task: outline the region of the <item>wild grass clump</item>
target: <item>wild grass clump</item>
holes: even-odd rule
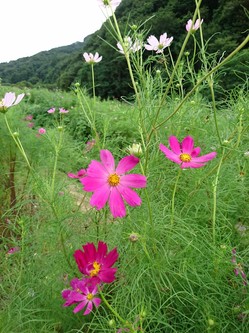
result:
[[[117,2],[99,2],[113,14],[107,19],[108,29],[118,43],[119,55],[125,57],[134,93],[133,99],[118,101],[100,101],[95,93],[94,65],[100,66],[100,54],[90,54],[86,57],[93,80],[93,99],[88,96],[85,88],[76,83],[70,92],[53,92],[43,89],[28,89],[24,92],[12,87],[0,86],[1,100],[0,171],[1,175],[0,194],[1,270],[0,331],[12,333],[53,332],[67,333],[124,332],[163,332],[167,333],[206,332],[247,333],[249,328],[248,273],[249,244],[248,205],[248,141],[248,92],[237,88],[224,100],[216,101],[215,77],[226,62],[239,52],[248,39],[222,61],[212,67],[209,57],[205,54],[204,27],[201,18],[199,0],[192,18],[197,24],[189,28],[178,59],[173,59],[170,52],[171,39],[163,34],[157,41],[148,37],[141,27],[132,26],[127,35],[122,36],[114,11]],[[195,53],[190,60],[184,52],[189,38],[194,38]],[[202,60],[202,66],[198,72],[193,71],[196,57]],[[152,53],[148,60],[144,59],[144,43]],[[200,32],[200,43],[195,39]]]

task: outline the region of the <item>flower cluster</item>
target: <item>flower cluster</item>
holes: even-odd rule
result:
[[[99,240],[97,250],[93,243],[88,243],[82,246],[83,250],[79,249],[74,252],[74,256],[79,270],[83,275],[82,279],[75,278],[70,282],[71,289],[62,290],[62,296],[66,301],[64,304],[65,307],[77,304],[73,311],[75,313],[79,312],[86,307],[86,308],[83,314],[86,315],[90,313],[93,308],[93,304],[97,307],[101,304],[101,299],[97,297],[98,293],[98,289],[102,287],[104,283],[112,283],[115,279],[117,268],[112,267],[118,259],[118,253],[116,247],[108,253],[107,244]]]
[[[69,111],[63,108],[59,108],[59,113],[64,114],[64,113],[68,113]],[[55,113],[56,109],[55,107],[54,107],[50,109],[46,112],[50,114]]]

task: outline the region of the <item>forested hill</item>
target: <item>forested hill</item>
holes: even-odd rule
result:
[[[30,57],[26,57],[7,63],[0,64],[0,77],[3,83],[19,84],[45,86],[53,88],[68,89],[75,82],[79,82],[85,86],[91,86],[91,79],[89,67],[83,60],[82,52],[98,52],[104,59],[95,67],[96,85],[96,92],[101,98],[114,97],[129,94],[129,78],[124,59],[115,49],[117,42],[108,31],[104,24],[101,29],[87,37],[84,41],[42,52]],[[195,0],[186,0],[182,1],[176,0],[123,0],[115,12],[122,32],[127,35],[130,26],[135,24],[139,26],[144,22],[141,29],[146,36],[153,34],[158,37],[165,32],[174,37],[171,47],[173,57],[177,56],[186,34],[185,26],[188,19],[192,17],[195,9]],[[229,54],[248,34],[248,0],[202,0],[201,15],[204,19],[203,30],[205,40],[210,39],[207,48],[209,54],[217,52],[217,59],[224,53]],[[236,69],[243,75],[246,67],[248,68],[248,49],[245,49],[229,68]],[[227,67],[227,76],[224,82],[226,88],[231,87],[227,83],[227,79],[231,73]],[[190,42],[187,48],[191,51],[192,47]]]

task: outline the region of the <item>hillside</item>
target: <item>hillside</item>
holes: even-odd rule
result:
[[[115,48],[117,42],[103,25],[100,30],[89,36],[84,41],[42,52],[30,57],[26,57],[7,63],[0,64],[0,77],[3,83],[44,86],[52,88],[69,89],[72,84],[77,81],[86,87],[91,85],[90,69],[83,63],[82,52],[99,52],[103,57],[103,61],[96,68],[96,94],[103,98],[118,98],[122,95],[128,95],[131,91],[129,84],[129,79],[124,59],[109,46],[111,45]],[[186,33],[185,28],[186,21],[192,17],[195,7],[195,0],[186,0],[182,2],[175,0],[150,0],[145,2],[141,0],[123,0],[116,12],[122,33],[127,34],[131,25],[142,25],[141,32],[146,38],[150,33],[159,36],[166,31],[169,36],[175,36],[171,47],[172,55],[176,58]],[[248,0],[202,0],[201,15],[204,19],[203,29],[205,41],[210,39],[207,48],[209,53],[216,53],[217,60],[223,53],[228,54],[247,36],[248,20],[245,12],[248,5]],[[242,83],[245,78],[245,72],[248,67],[248,49],[225,70],[229,75],[237,69],[242,75]],[[236,77],[232,84],[227,84],[227,79],[220,79],[225,88],[233,88],[238,82],[240,78]],[[188,47],[192,49],[191,42]],[[149,55],[145,52],[145,57]]]

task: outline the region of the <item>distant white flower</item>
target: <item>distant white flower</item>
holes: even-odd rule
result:
[[[99,54],[97,51],[94,56],[92,53],[87,53],[86,51],[83,55],[84,58],[87,63],[92,64],[100,62],[102,60],[102,56],[99,56]]]
[[[156,51],[156,53],[163,53],[163,51],[165,48],[170,46],[173,40],[173,37],[168,38],[167,35],[166,31],[165,33],[160,36],[159,40],[153,35],[149,36],[149,37],[147,40],[148,44],[145,44],[145,49],[149,50],[150,51]]]
[[[189,19],[186,25],[186,29],[189,33],[189,31],[194,32],[199,29],[201,24],[202,24],[203,20],[197,19],[195,23],[193,25],[193,21],[190,19]]]

